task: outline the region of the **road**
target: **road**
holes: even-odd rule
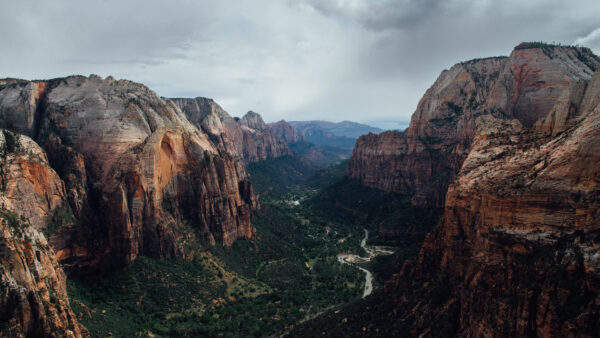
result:
[[[365,233],[365,237],[361,242],[361,246],[367,253],[368,257],[362,257],[358,255],[354,254],[341,254],[337,255],[338,261],[343,264],[348,264],[353,266],[359,269],[365,273],[365,287],[362,298],[364,298],[372,293],[373,289],[373,280],[372,273],[368,270],[364,268],[356,265],[360,263],[365,263],[371,261],[375,257],[379,255],[388,255],[393,253],[393,251],[386,250],[375,247],[375,248],[366,247],[366,243],[368,238],[368,231],[364,229]]]

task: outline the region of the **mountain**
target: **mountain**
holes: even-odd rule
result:
[[[92,275],[128,266],[140,255],[157,258],[190,258],[199,247],[211,245],[230,246],[239,238],[256,236],[250,220],[256,200],[243,165],[230,149],[190,122],[182,111],[171,101],[160,97],[143,85],[125,80],[104,79],[93,75],[89,77],[73,76],[45,81],[0,80],[0,126],[7,129],[4,133],[4,150],[1,157],[3,217],[13,229],[4,228],[3,244],[14,249],[3,251],[2,258],[7,264],[1,277],[11,285],[4,294],[2,318],[6,318],[17,331],[32,335],[44,335],[61,330],[71,330],[76,337],[83,334],[72,314],[66,297],[63,272],[57,260],[67,269],[83,274],[93,271]]]
[[[288,123],[299,130],[303,130],[310,126],[316,126],[336,136],[342,137],[346,137],[355,139],[364,134],[373,133],[379,133],[384,130],[375,127],[350,121],[333,122],[318,120],[312,120],[310,121],[291,121]]]
[[[303,133],[300,132],[290,124],[284,120],[282,120],[275,123],[269,124],[271,131],[276,135],[282,139],[288,144],[296,143],[301,142],[306,142],[306,140]]]
[[[62,210],[69,210],[64,186],[58,175],[50,166],[44,151],[31,138],[0,129],[0,148],[3,155],[0,159],[2,186],[3,193],[0,197],[0,267],[0,281],[2,285],[0,299],[0,321],[2,336],[50,336],[58,331],[72,337],[89,337],[87,330],[79,324],[76,316],[71,309],[66,290],[66,277],[56,258],[56,253],[42,232],[48,233],[49,229],[60,225],[71,226],[70,219],[58,217]]]
[[[238,156],[246,164],[287,155],[291,153],[285,142],[274,135],[264,122],[259,114],[251,111],[240,119],[234,119],[212,99],[198,97],[193,99],[179,98],[171,99],[186,115],[190,121],[214,139],[224,148]]]
[[[525,43],[516,47],[509,57],[474,60],[457,65],[443,72],[420,102],[406,133],[391,132],[361,137],[346,172],[364,184],[392,191],[401,191],[411,196],[413,205],[444,205],[444,212],[437,229],[428,235],[417,259],[408,260],[376,296],[336,314],[326,315],[297,329],[296,334],[331,332],[341,335],[462,336],[596,336],[600,311],[596,303],[600,293],[599,205],[600,125],[600,59],[584,48]]]
[[[370,134],[359,138],[348,166],[347,176],[360,180],[365,186],[411,195],[413,205],[424,206],[443,206],[448,186],[460,169],[480,128],[481,116],[489,116],[502,119],[516,119],[525,127],[557,133],[569,127],[575,105],[573,101],[580,96],[598,63],[598,58],[587,49],[547,46],[539,48],[529,48],[524,44],[515,48],[510,57],[498,57],[474,60],[458,64],[443,72],[420,100],[409,127],[405,132],[389,131],[378,135]]]
[[[287,121],[282,120],[276,123],[268,124],[274,135],[286,142],[292,153],[307,162],[319,166],[325,166],[338,163],[349,158],[351,152],[348,147],[348,142],[341,138],[335,136],[318,128],[314,130],[321,134],[326,133],[327,137],[316,137],[311,131],[306,129],[301,131],[292,127]],[[343,149],[330,144],[341,140],[345,144]],[[325,144],[317,144],[312,141],[316,140]],[[310,140],[304,136],[308,133]],[[352,139],[352,144],[355,142]]]

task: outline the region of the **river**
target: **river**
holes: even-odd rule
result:
[[[358,255],[354,254],[341,254],[337,255],[338,261],[343,264],[348,264],[353,266],[365,272],[365,287],[362,298],[364,298],[372,293],[373,289],[373,280],[372,273],[368,270],[355,264],[359,263],[363,263],[371,261],[375,257],[379,255],[388,255],[394,252],[376,247],[372,248],[367,247],[366,244],[368,237],[368,231],[364,229],[365,233],[365,237],[361,241],[361,246],[367,253],[368,257],[362,257]]]

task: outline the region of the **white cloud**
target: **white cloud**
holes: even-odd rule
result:
[[[585,36],[577,38],[574,42],[575,44],[590,47],[596,54],[600,55],[600,28],[597,28]]]
[[[333,120],[380,121],[407,121],[421,96],[442,70],[457,62],[477,57],[506,54],[521,41],[575,42],[599,50],[597,19],[600,15],[600,4],[595,0],[578,1],[576,5],[556,0],[543,1],[409,0],[300,0],[208,1],[109,0],[90,2],[71,0],[39,1],[22,0],[0,2],[0,44],[4,47],[0,57],[0,77],[47,78],[77,74],[111,75],[144,83],[163,96],[212,96],[233,115],[241,115],[250,110],[259,111],[267,121],[325,118]]]

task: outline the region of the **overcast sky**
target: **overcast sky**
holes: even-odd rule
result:
[[[144,83],[160,95],[168,97],[212,97],[234,116],[240,116],[250,109],[259,112],[266,121],[321,119],[336,121],[350,120],[392,127],[387,121],[408,121],[420,98],[442,70],[458,62],[473,58],[508,54],[521,41],[540,41],[586,45],[600,55],[600,1],[474,0],[250,0],[180,1],[126,0],[83,1],[79,0],[19,1],[0,0],[0,77],[43,79],[74,74],[112,76]]]

